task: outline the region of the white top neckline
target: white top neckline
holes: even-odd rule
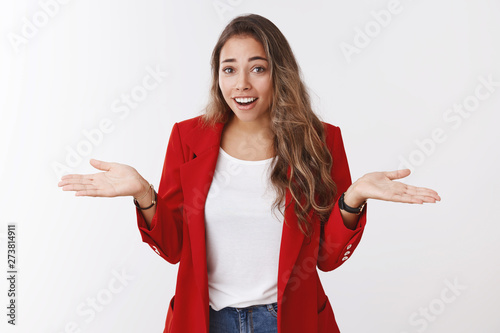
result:
[[[263,160],[254,160],[256,161],[250,160],[244,160],[236,158],[230,155],[221,148],[223,147],[219,147],[221,153],[227,158],[235,162],[242,164],[253,165],[257,165],[269,163],[272,161],[273,157]]]

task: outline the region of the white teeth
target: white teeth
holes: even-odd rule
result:
[[[249,103],[254,101],[255,100],[257,99],[255,98],[235,98],[236,101],[240,103]]]

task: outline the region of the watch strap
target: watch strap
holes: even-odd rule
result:
[[[348,212],[351,213],[359,215],[363,209],[366,203],[366,201],[361,205],[359,207],[355,208],[348,206],[344,201],[345,192],[344,192],[339,199],[339,207],[340,209]]]

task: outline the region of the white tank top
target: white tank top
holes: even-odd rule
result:
[[[213,179],[207,197],[205,206],[207,266],[208,272],[209,302],[212,308],[217,311],[225,307],[244,307],[277,302],[277,283],[279,255],[283,225],[283,217],[277,208],[272,214],[271,206],[276,196],[270,182],[270,172],[272,168],[272,158],[258,161],[247,161],[232,157],[219,146],[219,154]]]

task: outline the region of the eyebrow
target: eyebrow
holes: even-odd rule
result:
[[[266,58],[258,56],[255,56],[248,59],[249,63],[251,61],[258,60],[262,60],[269,61]],[[237,60],[233,58],[228,58],[230,59],[226,59],[221,62],[221,63],[230,62],[234,62]]]

